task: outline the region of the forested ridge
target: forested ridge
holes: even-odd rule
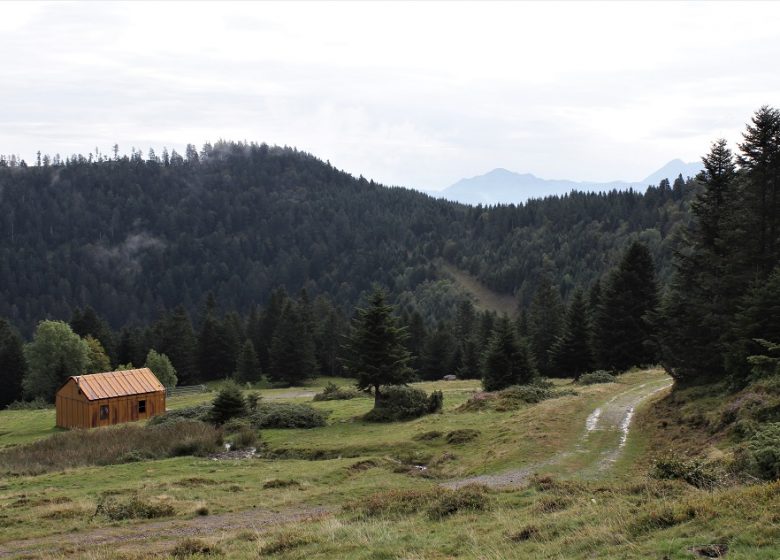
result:
[[[515,205],[486,208],[460,205],[401,188],[387,188],[362,178],[355,178],[310,155],[292,149],[224,142],[197,151],[191,146],[186,159],[174,153],[107,157],[98,155],[43,158],[39,165],[14,164],[5,158],[0,169],[0,313],[26,332],[41,318],[68,319],[74,310],[90,305],[114,327],[147,322],[180,304],[194,314],[212,292],[221,308],[246,313],[251,305],[266,303],[273,288],[283,286],[292,294],[305,286],[311,295],[326,294],[346,310],[375,282],[387,287],[392,298],[418,308],[430,320],[438,320],[426,299],[437,297],[448,305],[459,299],[433,263],[441,257],[496,290],[528,303],[543,271],[549,272],[566,296],[577,286],[588,285],[616,261],[629,238],[640,238],[649,245],[663,278],[669,275],[672,247],[670,234],[676,225],[685,222],[690,194],[681,178],[645,192],[578,193]]]

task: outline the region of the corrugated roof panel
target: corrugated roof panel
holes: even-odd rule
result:
[[[155,392],[165,389],[149,368],[99,373],[73,377],[84,395],[90,400],[94,400]]]

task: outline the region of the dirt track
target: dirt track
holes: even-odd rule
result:
[[[190,537],[207,536],[228,531],[247,530],[260,533],[276,526],[288,523],[319,519],[330,514],[331,510],[325,507],[312,507],[310,508],[283,510],[252,509],[239,512],[193,518],[188,520],[175,520],[148,522],[126,527],[112,528],[104,528],[77,533],[7,542],[0,545],[0,557],[10,557],[17,556],[46,558],[59,551],[76,550],[86,550],[105,545],[118,546],[143,543],[145,551],[161,551],[171,548],[173,539]]]
[[[575,468],[578,475],[583,477],[595,475],[609,469],[620,456],[628,439],[629,431],[635,408],[652,395],[671,386],[671,382],[666,378],[652,380],[630,388],[616,395],[593,410],[586,420],[583,432],[573,449],[560,451],[548,459],[517,469],[495,474],[475,476],[443,483],[443,487],[459,488],[469,484],[481,484],[492,488],[522,486],[532,474],[546,467],[554,466],[558,469],[567,470],[567,463],[572,462],[571,471]],[[582,458],[576,455],[584,455],[585,463],[584,469]]]

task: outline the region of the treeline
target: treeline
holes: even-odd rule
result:
[[[121,155],[116,147],[112,154],[62,157],[39,156],[34,164],[22,166],[17,159],[0,160],[0,312],[28,337],[41,318],[68,320],[75,311],[91,305],[113,328],[153,322],[163,312],[182,306],[193,317],[200,312],[212,292],[222,308],[244,314],[254,305],[267,305],[274,289],[281,285],[292,295],[305,288],[312,298],[325,294],[346,314],[375,283],[387,287],[390,300],[408,311],[419,310],[427,324],[449,319],[462,296],[436,265],[440,258],[476,277],[497,292],[514,295],[527,306],[545,272],[567,300],[577,287],[587,287],[618,261],[628,241],[638,239],[648,246],[663,280],[670,275],[673,232],[687,222],[694,185],[678,177],[671,185],[667,180],[645,192],[578,193],[532,201],[520,206],[472,207],[433,198],[412,190],[383,187],[361,177],[355,178],[310,155],[292,149],[221,141],[198,150],[190,145],[183,156],[173,152]]]

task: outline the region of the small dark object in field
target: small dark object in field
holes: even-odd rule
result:
[[[217,547],[202,540],[189,538],[178,543],[171,551],[171,555],[175,558],[185,558],[196,555],[207,555],[218,554],[221,552]]]
[[[540,533],[539,529],[535,526],[531,525],[524,528],[519,531],[508,536],[509,540],[516,542],[521,542],[533,539],[537,539],[539,537]]]
[[[295,480],[272,479],[267,481],[263,485],[263,489],[280,488],[285,488],[295,486],[300,486],[299,482]]]
[[[209,513],[209,509],[207,506],[203,505],[204,506],[199,506],[195,511],[197,515],[202,516],[208,516],[210,512]]]
[[[411,438],[416,441],[428,441],[440,438],[445,434],[439,431],[427,431],[415,435]]]
[[[480,434],[479,430],[469,429],[460,429],[449,432],[446,436],[447,443],[455,445],[469,442],[477,438]]]
[[[699,556],[707,558],[720,558],[725,557],[728,551],[728,546],[725,544],[709,544],[707,545],[699,545],[689,548],[689,551]]]

